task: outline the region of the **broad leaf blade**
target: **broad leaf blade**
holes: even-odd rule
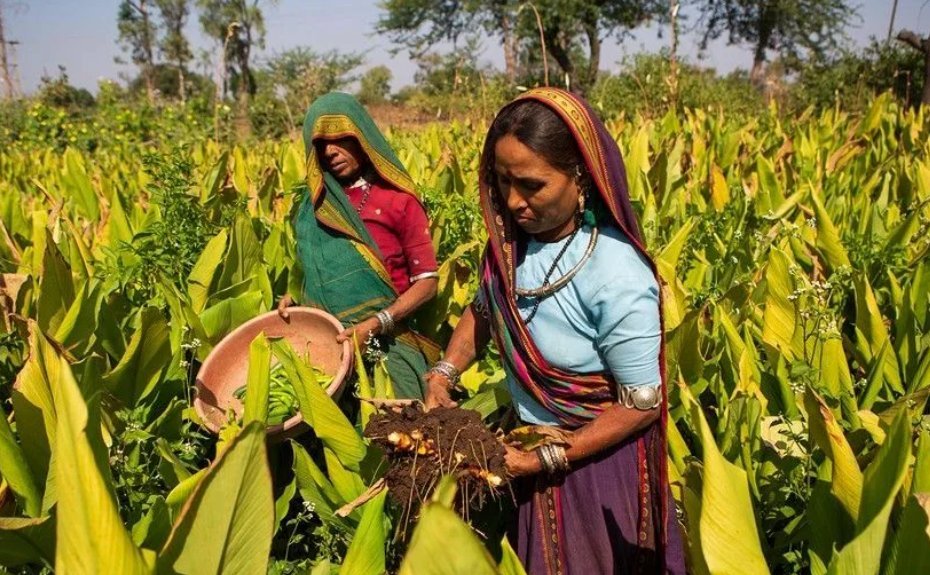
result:
[[[215,574],[227,573],[266,574],[274,526],[274,504],[270,471],[268,467],[265,443],[265,430],[261,424],[253,423],[247,426],[210,468],[185,506],[159,559],[159,569],[169,572]]]

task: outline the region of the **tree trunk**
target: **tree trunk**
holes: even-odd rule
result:
[[[750,74],[750,81],[752,85],[758,89],[762,89],[764,85],[765,52],[764,48],[760,46],[755,50],[752,68]]]
[[[186,101],[186,85],[185,80],[184,67],[183,62],[178,62],[178,83],[179,81],[178,93],[180,101],[183,105]]]
[[[154,60],[154,53],[151,23],[148,11],[147,0],[140,0],[137,7],[142,19],[143,29],[143,47],[145,60],[142,64],[142,72],[147,94],[147,97],[150,104],[154,103],[155,97],[154,72],[153,68]]]
[[[926,106],[930,106],[930,38],[924,41],[926,46],[924,52],[924,72],[922,96],[921,103]]]
[[[677,107],[678,85],[678,58],[677,54],[678,46],[678,15],[680,7],[680,0],[670,0],[669,18],[670,22],[670,82],[669,86],[672,105]]]
[[[570,39],[566,39],[560,30],[556,29],[549,29],[545,31],[545,36],[548,40],[549,51],[564,73],[566,80],[566,88],[570,89],[576,85],[577,81],[575,68],[573,63],[569,54],[570,44]]]
[[[251,97],[254,91],[253,84],[254,80],[251,73],[250,62],[251,35],[248,27],[245,27],[245,39],[238,48],[240,79],[237,92],[237,105],[236,128],[238,140],[247,140],[251,135],[252,129],[249,111]]]
[[[599,36],[597,20],[585,22],[584,27],[586,36],[588,40],[589,54],[589,58],[588,67],[585,76],[579,84],[578,89],[579,93],[584,93],[596,83],[598,74],[601,50],[601,40]]]
[[[4,86],[4,97],[7,99],[14,99],[13,81],[10,72],[7,48],[7,42],[5,38],[3,17],[2,10],[2,5],[0,5],[0,72],[2,72],[2,79]]]
[[[924,68],[923,87],[921,100],[921,104],[930,106],[930,35],[926,38],[922,39],[915,33],[908,30],[903,30],[897,35],[897,39],[902,42],[921,52],[924,58]]]
[[[513,24],[509,14],[503,14],[500,19],[500,27],[502,32],[503,42],[503,49],[505,65],[505,71],[507,79],[511,83],[515,82],[517,73],[516,68],[516,36],[513,29]]]

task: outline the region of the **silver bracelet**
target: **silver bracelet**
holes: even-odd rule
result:
[[[395,322],[391,314],[385,309],[377,312],[376,316],[381,325],[381,329],[380,333],[386,335],[393,333],[395,326]]]
[[[551,476],[562,474],[570,471],[570,466],[565,448],[559,445],[553,444],[545,444],[536,449],[537,456],[544,471]]]
[[[557,472],[568,472],[570,468],[566,450],[563,446],[555,444],[549,444],[546,446],[551,455]]]
[[[460,377],[460,372],[451,362],[444,360],[440,360],[433,365],[428,371],[427,373],[436,373],[445,377],[449,380],[451,388],[459,384]]]
[[[547,450],[543,449],[547,446],[543,445],[535,449],[536,455],[540,462],[543,471],[548,475],[554,475],[554,467],[551,461]]]
[[[415,275],[410,277],[409,280],[411,284],[423,279],[434,278],[439,278],[439,274],[438,271],[432,271],[430,272],[426,272]]]
[[[636,409],[642,411],[648,411],[657,408],[660,404],[662,399],[660,389],[658,385],[647,385],[629,386],[620,386],[619,393],[619,403],[630,409]]]

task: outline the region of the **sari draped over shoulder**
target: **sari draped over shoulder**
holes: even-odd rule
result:
[[[295,223],[298,254],[304,273],[303,297],[306,303],[332,313],[344,324],[354,324],[372,316],[392,303],[398,295],[375,242],[348,198],[342,185],[322,167],[315,142],[350,137],[357,140],[380,178],[399,192],[409,194],[419,201],[413,181],[364,107],[351,94],[331,93],[318,98],[308,109],[303,126],[307,175]],[[421,376],[440,351],[437,344],[399,324],[393,337],[383,342],[387,347],[387,367],[398,396],[406,398],[423,398]]]
[[[661,415],[656,423],[605,452],[574,465],[572,471],[560,483],[541,476],[519,498],[520,507],[515,536],[518,553],[530,574],[571,573],[684,573],[683,551],[668,482],[666,446],[667,405],[663,340],[659,357],[662,383]],[[514,286],[520,247],[520,230],[497,195],[481,178],[480,201],[489,239],[481,267],[481,291],[490,313],[491,331],[510,376],[568,429],[580,427],[617,402],[617,384],[608,373],[580,374],[559,369],[549,364],[537,348],[518,309]],[[558,114],[568,126],[577,143],[605,213],[601,215],[621,229],[647,262],[659,282],[656,267],[644,248],[628,194],[626,174],[618,146],[591,108],[576,95],[555,88],[539,88],[524,93],[509,105],[529,99],[540,102]]]

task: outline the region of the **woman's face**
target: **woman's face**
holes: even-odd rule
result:
[[[554,241],[570,233],[575,227],[574,217],[578,208],[580,190],[573,175],[561,171],[553,166],[541,156],[523,144],[513,135],[505,135],[498,140],[495,146],[495,161],[493,166],[497,189],[503,202],[519,226],[540,241]]]
[[[329,172],[338,180],[351,182],[358,178],[368,159],[357,140],[351,137],[339,138],[341,139],[317,141],[316,145],[323,169]]]

